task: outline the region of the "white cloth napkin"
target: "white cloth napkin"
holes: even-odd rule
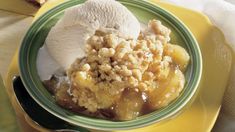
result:
[[[228,43],[229,43],[235,53],[235,0],[161,0],[168,2],[173,3],[180,6],[184,6],[184,7],[199,11],[207,15],[212,22],[214,24],[223,32]],[[218,132],[235,132],[235,65],[233,65],[230,78],[226,92],[225,91],[222,107],[222,111],[221,109],[220,115],[213,130],[213,131]]]

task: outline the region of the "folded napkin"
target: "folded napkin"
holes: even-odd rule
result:
[[[184,7],[199,11],[207,15],[212,22],[214,24],[223,32],[228,43],[229,43],[235,53],[235,25],[234,27],[235,21],[235,0],[161,0],[168,2],[173,3],[180,6],[184,6]],[[224,95],[224,97],[221,111],[219,117],[213,130],[213,131],[218,132],[235,132],[235,65],[233,65],[229,82],[228,81],[228,86]]]

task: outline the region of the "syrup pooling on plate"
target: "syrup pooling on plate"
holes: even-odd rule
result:
[[[170,29],[161,24],[161,22],[157,20],[151,20],[146,29],[140,32],[138,39],[125,38],[113,32],[105,32],[101,30],[97,30],[94,35],[88,39],[85,48],[86,57],[77,58],[63,76],[54,75],[50,80],[43,81],[45,85],[54,96],[58,104],[63,107],[72,111],[90,116],[114,120],[130,120],[142,115],[166,106],[173,100],[177,98],[184,86],[185,80],[183,72],[187,67],[190,58],[185,49],[175,44],[170,44]]]

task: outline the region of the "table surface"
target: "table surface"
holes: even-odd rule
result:
[[[37,8],[29,4],[23,0],[0,0],[0,74],[4,77],[6,73],[9,64],[13,55],[14,54],[16,49],[19,45],[23,36],[30,25],[33,19],[33,15],[37,12]]]
[[[6,72],[17,47],[18,47],[23,37],[30,25],[33,19],[33,15],[37,12],[37,8],[29,4],[23,0],[0,0],[0,103],[0,113],[4,113],[4,116],[1,116],[0,123],[0,131],[7,132],[14,132],[19,131],[18,126],[14,125],[16,124],[16,120],[13,109],[12,108],[8,99],[6,91],[3,86],[2,77],[5,77]]]

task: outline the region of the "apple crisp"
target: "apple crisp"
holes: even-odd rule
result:
[[[185,78],[183,73],[187,67],[190,58],[186,50],[181,46],[170,43],[170,35],[171,31],[158,20],[151,20],[145,30],[141,32],[137,40],[124,38],[113,33],[98,31],[88,39],[86,46],[86,56],[82,58],[77,58],[76,60],[67,71],[65,79],[61,79],[61,77],[55,76],[50,80],[44,81],[44,83],[47,87],[55,96],[57,103],[62,106],[75,112],[98,117],[115,120],[130,120],[168,105],[170,102],[178,97],[184,86],[185,82]]]

